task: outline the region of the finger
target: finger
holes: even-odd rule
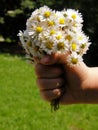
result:
[[[40,61],[40,63],[46,65],[50,65],[58,63],[62,64],[66,63],[68,55],[70,54],[66,53],[65,54],[59,53],[54,53],[56,54],[48,55],[44,56]]]
[[[47,55],[43,57],[40,61],[41,64],[47,65],[51,65],[56,63],[56,58],[54,54],[50,55]]]
[[[41,90],[40,93],[42,98],[47,101],[52,101],[52,100],[57,98],[61,96],[62,92],[62,91],[59,87],[58,89],[48,90],[49,91],[43,90]]]
[[[49,79],[42,79],[38,78],[37,81],[38,87],[39,85],[40,90],[49,90],[62,87],[64,84],[64,79],[63,78]]]
[[[40,64],[36,64],[35,69],[35,70],[37,77],[44,78],[56,78],[62,75],[64,72],[62,68],[56,65],[52,66],[54,65],[50,66],[52,65],[48,66]]]

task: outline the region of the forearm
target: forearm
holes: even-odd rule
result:
[[[90,89],[93,89],[98,90],[98,67],[92,67],[94,68],[89,68],[89,76],[90,74],[89,78],[89,82],[90,86],[89,85]]]
[[[87,82],[86,83],[86,87],[84,95],[84,99],[86,103],[92,103],[90,104],[97,103],[98,103],[98,67],[92,67],[94,68],[89,68],[89,77]]]

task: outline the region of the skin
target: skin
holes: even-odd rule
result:
[[[84,62],[80,62],[78,65],[74,66],[70,66],[66,63],[67,55],[61,54],[55,54],[50,56],[48,55],[42,58],[35,66],[35,70],[37,77],[37,81],[38,87],[40,91],[41,97],[45,100],[50,102],[54,99],[59,98],[59,103],[62,104],[66,105],[71,104],[83,104],[81,103],[90,104],[94,104],[98,103],[98,67],[93,67],[91,68],[87,66],[86,65]]]

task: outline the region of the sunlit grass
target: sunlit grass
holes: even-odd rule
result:
[[[56,112],[51,112],[51,109],[49,103],[43,101],[40,97],[37,85],[36,84],[36,77],[34,71],[34,67],[31,65],[27,64],[23,57],[17,56],[12,56],[8,54],[1,54],[0,57],[0,130],[97,130],[98,128],[98,105],[81,105],[61,106],[60,109]]]

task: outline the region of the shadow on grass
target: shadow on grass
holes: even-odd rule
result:
[[[0,53],[9,53],[11,55],[16,55],[21,56],[25,55],[25,53],[23,49],[20,45],[19,43],[14,43],[10,42],[12,43],[4,42],[0,42]]]
[[[26,61],[25,55],[25,51],[24,50],[19,44],[15,43],[14,43],[0,42],[0,54],[2,54],[6,56],[7,57],[11,56],[14,57],[18,57],[22,60]]]

